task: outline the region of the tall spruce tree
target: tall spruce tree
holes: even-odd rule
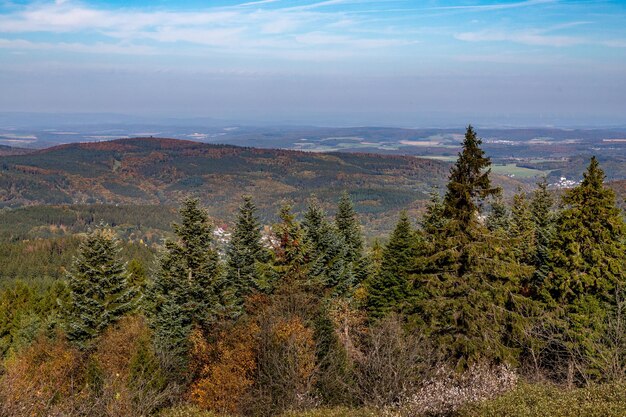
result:
[[[149,292],[150,296],[150,316],[152,326],[155,330],[155,340],[160,351],[169,351],[184,357],[186,352],[188,335],[194,325],[206,328],[215,320],[216,316],[224,312],[223,298],[224,284],[219,265],[217,253],[213,246],[212,225],[205,210],[201,208],[197,199],[188,199],[183,202],[180,212],[182,223],[172,225],[177,238],[166,242],[165,249],[159,260],[159,267]]]
[[[69,301],[66,307],[65,327],[67,332],[68,339],[85,348],[89,341],[104,331],[106,327],[115,322],[125,314],[135,308],[138,295],[136,289],[129,284],[126,269],[119,256],[120,246],[112,230],[100,225],[97,229],[93,230],[80,245],[78,253],[68,274],[67,281],[70,292]]]
[[[451,171],[443,208],[444,226],[438,233],[427,237],[428,253],[418,259],[419,278],[414,282],[413,291],[425,293],[425,297],[416,297],[413,311],[417,316],[413,322],[424,322],[425,330],[460,367],[481,359],[509,361],[516,361],[517,349],[508,341],[510,332],[520,330],[524,319],[515,311],[520,278],[529,271],[519,265],[508,250],[503,249],[505,243],[501,237],[492,234],[479,220],[481,201],[499,191],[490,184],[490,162],[480,147],[481,142],[470,125],[457,161]]]
[[[263,279],[263,265],[269,261],[269,250],[263,246],[260,224],[256,216],[256,206],[250,196],[244,196],[237,217],[234,229],[226,251],[227,257],[227,270],[226,281],[232,288],[235,302],[239,309],[245,298],[254,292],[265,290],[266,286]]]
[[[518,192],[513,199],[513,205],[511,211],[511,218],[509,231],[514,252],[516,258],[521,262],[528,265],[533,265],[536,248],[535,237],[536,233],[531,208],[525,194],[522,190],[518,190]]]
[[[491,210],[486,219],[485,224],[490,231],[504,234],[508,233],[511,225],[511,216],[502,196],[499,192],[491,204]]]
[[[380,318],[392,311],[400,312],[409,295],[409,280],[415,269],[415,264],[418,253],[418,239],[417,232],[413,230],[406,212],[402,212],[386,246],[383,251],[380,272],[370,278],[367,282],[367,308],[371,317]]]
[[[430,195],[430,201],[426,208],[426,212],[422,218],[420,225],[422,230],[427,237],[434,237],[443,229],[447,221],[446,217],[444,216],[445,206],[441,197],[441,196],[437,190],[433,190]]]
[[[363,282],[370,275],[371,266],[368,258],[364,254],[364,242],[360,224],[352,200],[347,192],[343,192],[338,204],[338,208],[335,219],[335,224],[346,245],[346,258],[351,265],[356,284]]]
[[[348,248],[343,237],[332,223],[327,220],[326,214],[315,198],[309,202],[309,206],[304,216],[303,226],[306,238],[309,244],[311,261],[309,275],[311,280],[316,280],[324,288],[336,295],[344,295],[353,287],[354,281],[352,266],[348,259]]]
[[[549,261],[550,251],[550,245],[554,234],[555,220],[556,216],[553,212],[554,201],[552,196],[548,189],[547,179],[544,177],[541,181],[537,183],[537,187],[533,193],[530,205],[532,220],[534,224],[534,230],[535,234],[534,238],[535,246],[532,263],[535,269],[529,287],[530,294],[537,298],[545,298],[538,296],[540,292],[545,290],[547,277],[550,271]]]
[[[483,142],[477,136],[471,124],[467,129],[464,141],[456,163],[451,170],[444,201],[444,216],[455,221],[460,227],[474,225],[482,200],[498,193],[498,189],[491,186],[490,176],[491,168],[491,163],[480,146]]]
[[[614,311],[617,305],[616,295],[622,291],[626,282],[626,247],[625,243],[626,227],[622,214],[616,205],[614,192],[603,184],[605,176],[596,158],[593,157],[579,186],[567,191],[563,197],[564,208],[558,218],[550,256],[551,272],[545,284],[549,302],[564,319],[564,337],[568,345],[575,344],[577,349],[593,357],[602,354],[603,345],[599,341],[604,329],[606,315]]]
[[[281,207],[279,214],[280,222],[273,227],[274,236],[272,257],[267,271],[268,281],[272,289],[276,289],[282,285],[311,289],[313,283],[309,279],[310,253],[310,245],[305,236],[305,232],[302,226],[296,219],[291,210],[291,206],[286,204]]]

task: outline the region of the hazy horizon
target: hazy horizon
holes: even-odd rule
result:
[[[170,0],[133,2],[90,0],[25,1],[0,2],[0,88],[0,112],[83,113],[89,114],[112,113],[137,117],[203,118],[250,123],[331,126],[396,126],[401,127],[460,126],[469,123],[493,126],[623,126],[626,97],[626,3],[619,1],[588,2],[549,0],[494,1],[480,0],[436,1],[271,0],[249,1],[186,2],[184,6]]]

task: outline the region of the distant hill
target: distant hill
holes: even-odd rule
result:
[[[28,149],[18,148],[0,144],[0,156],[21,155],[33,152],[32,150]]]
[[[210,209],[212,215],[223,222],[231,220],[243,194],[253,195],[266,222],[272,220],[281,200],[292,201],[299,211],[305,206],[307,198],[314,194],[331,210],[342,190],[349,190],[365,222],[372,231],[389,229],[400,209],[419,210],[433,187],[444,186],[449,170],[449,163],[415,157],[353,153],[317,153],[208,144],[182,140],[155,138],[131,138],[104,142],[78,143],[58,146],[23,155],[0,156],[0,206],[11,207],[45,204],[135,204],[176,206],[181,199],[189,195],[199,196]]]

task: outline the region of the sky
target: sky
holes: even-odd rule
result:
[[[626,126],[626,1],[546,0],[440,0],[244,0],[136,1],[66,0],[48,1],[0,0],[0,112],[107,113],[161,117],[202,117],[247,122],[329,125],[374,125],[419,127],[474,124],[510,126]]]

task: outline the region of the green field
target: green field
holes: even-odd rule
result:
[[[424,156],[418,156],[421,158],[432,159],[445,162],[453,162],[457,160],[457,156],[432,156],[426,155]]]
[[[549,174],[549,171],[545,171],[520,167],[513,163],[501,165],[495,164],[491,167],[493,173],[501,175],[505,175],[514,177],[519,178],[532,178],[540,176]]]

